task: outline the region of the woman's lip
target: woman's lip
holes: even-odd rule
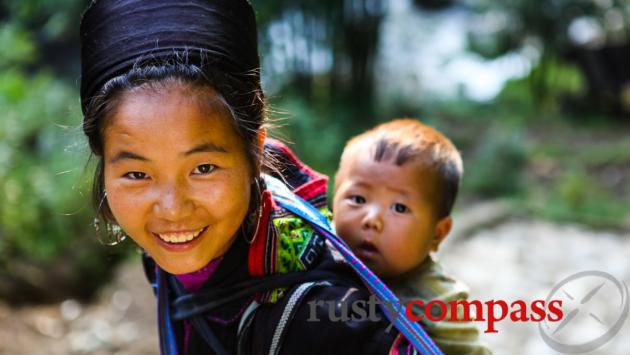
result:
[[[205,235],[209,228],[209,226],[205,226],[203,230],[198,236],[187,242],[175,243],[166,242],[155,233],[152,233],[154,238],[165,248],[172,251],[181,251],[190,249],[195,247]]]
[[[206,227],[193,229],[179,230],[164,231],[158,232],[153,232],[156,234],[163,234],[161,235],[168,234],[184,234],[193,233],[198,231],[201,229],[207,228],[207,225]]]

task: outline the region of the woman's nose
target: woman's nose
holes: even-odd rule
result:
[[[383,228],[383,220],[381,211],[379,207],[376,206],[372,207],[368,207],[362,221],[362,228],[368,230],[373,230],[377,232],[381,232]]]
[[[177,186],[166,186],[159,191],[159,196],[153,207],[154,213],[158,218],[174,222],[180,221],[193,214],[194,206],[192,201],[189,197],[185,188]]]

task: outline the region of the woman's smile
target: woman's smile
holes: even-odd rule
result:
[[[168,243],[177,244],[181,244],[189,242],[198,237],[206,230],[208,226],[202,228],[193,230],[174,231],[153,233],[163,241]]]

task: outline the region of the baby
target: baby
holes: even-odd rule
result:
[[[425,305],[432,300],[438,299],[446,302],[467,299],[467,287],[446,274],[430,254],[436,250],[452,228],[451,212],[463,171],[462,159],[454,145],[438,131],[413,119],[399,119],[378,126],[352,139],[346,144],[335,179],[333,209],[336,232],[344,239],[355,254],[382,279],[404,303],[414,300],[422,300]],[[424,317],[421,322],[432,338],[445,354],[490,354],[488,350],[479,340],[478,332],[472,322],[448,321],[450,314],[443,321],[431,322]],[[413,308],[414,314],[423,314],[424,309]]]

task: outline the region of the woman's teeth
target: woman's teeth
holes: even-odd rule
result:
[[[183,232],[171,233],[157,234],[159,238],[166,242],[171,243],[183,243],[188,242],[192,240],[201,234],[205,229],[205,227],[198,230],[190,232]]]

